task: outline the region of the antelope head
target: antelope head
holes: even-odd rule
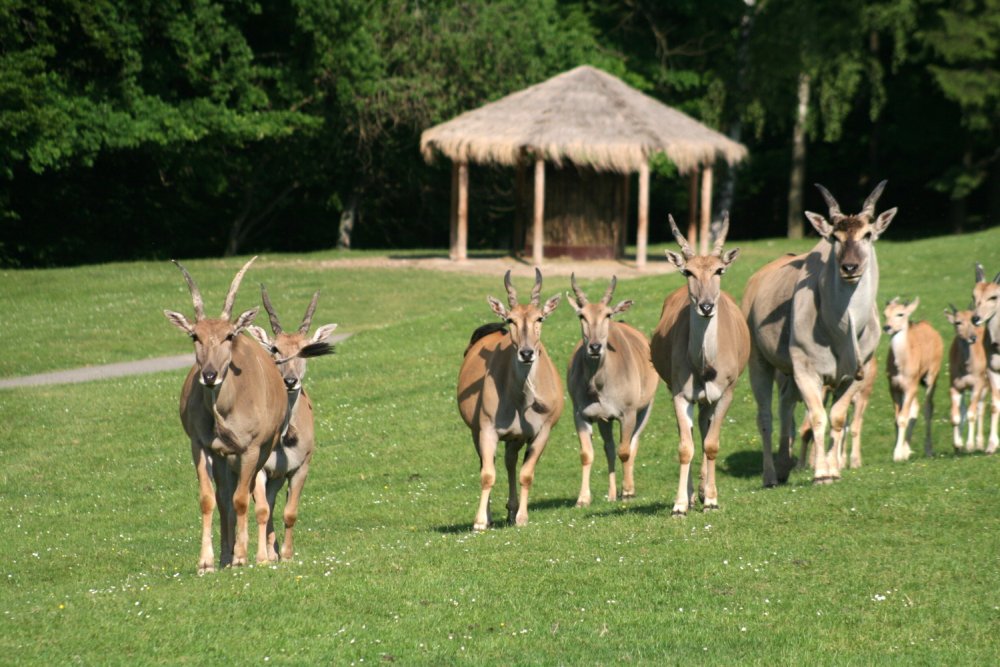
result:
[[[971,309],[958,311],[953,304],[949,304],[950,309],[945,309],[945,315],[948,320],[954,327],[957,337],[962,340],[971,345],[976,343],[980,334],[979,327],[973,323],[975,311]]]
[[[616,276],[612,277],[611,281],[602,298],[598,303],[589,303],[585,294],[576,283],[575,274],[571,274],[571,285],[575,298],[567,293],[568,301],[580,319],[584,348],[587,355],[594,360],[602,358],[607,348],[607,341],[610,330],[610,324],[613,316],[628,310],[633,304],[633,300],[623,300],[611,308],[610,301],[616,285]]]
[[[722,226],[711,253],[704,256],[697,256],[677,227],[672,215],[668,216],[672,232],[683,253],[679,254],[669,250],[665,250],[666,258],[687,278],[688,294],[694,312],[705,318],[712,318],[717,313],[717,305],[721,292],[721,278],[729,266],[739,255],[740,249],[736,248],[724,252],[723,247],[729,228],[729,215],[726,211],[723,215]]]
[[[819,184],[815,184],[823,196],[829,208],[829,221],[819,214],[806,211],[805,215],[819,235],[832,244],[840,277],[847,283],[858,283],[865,272],[871,253],[872,244],[887,228],[898,211],[896,207],[890,209],[875,217],[875,206],[887,182],[883,180],[866,199],[861,212],[855,215],[845,215],[841,211],[838,203],[826,188]]]
[[[504,282],[508,297],[509,310],[496,298],[489,296],[488,301],[493,311],[508,325],[511,340],[517,351],[517,358],[520,363],[530,365],[538,358],[542,323],[557,307],[562,296],[558,294],[550,298],[543,306],[539,306],[542,278],[540,271],[535,268],[535,282],[531,294],[530,302],[526,305],[517,303],[517,294],[510,280],[511,270],[506,271]]]
[[[912,302],[902,301],[898,297],[894,297],[885,307],[883,313],[885,324],[883,327],[884,332],[891,336],[909,327],[909,319],[912,314],[919,305],[919,297],[915,298]]]
[[[218,387],[226,379],[232,359],[232,345],[237,336],[251,324],[259,309],[255,307],[244,312],[233,323],[230,319],[237,291],[245,273],[257,257],[253,257],[238,271],[231,284],[220,317],[216,319],[209,319],[205,317],[202,297],[196,284],[186,269],[177,261],[173,260],[182,273],[188,285],[192,297],[195,314],[195,323],[191,323],[180,313],[168,310],[163,311],[169,321],[190,336],[194,343],[196,364],[199,369],[198,380],[202,385],[211,388]]]
[[[976,283],[973,290],[973,294],[975,313],[972,320],[974,325],[979,326],[986,324],[990,319],[996,315],[1000,309],[1000,272],[996,275],[992,282],[986,282],[984,267],[980,264],[976,264]]]
[[[327,324],[319,327],[311,337],[308,334],[319,297],[319,291],[315,292],[298,329],[293,334],[284,331],[264,285],[262,283],[261,290],[263,304],[268,314],[274,338],[270,338],[262,327],[255,325],[248,327],[248,333],[272,355],[277,363],[287,390],[293,392],[300,390],[306,371],[307,359],[332,353],[335,349],[326,341],[339,325]]]

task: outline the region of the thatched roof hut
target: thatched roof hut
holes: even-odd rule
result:
[[[746,158],[746,148],[684,114],[628,86],[618,78],[589,66],[581,66],[426,130],[421,137],[421,152],[429,162],[438,152],[453,160],[452,257],[463,259],[467,210],[467,166],[470,162],[520,167],[533,161],[535,166],[534,236],[533,252],[536,263],[542,262],[545,180],[544,164],[549,161],[558,167],[567,163],[599,172],[623,174],[639,173],[638,264],[644,263],[648,216],[649,158],[662,151],[684,175],[705,171],[702,185],[703,226],[707,227],[709,207],[706,203],[706,190],[710,197],[712,164],[720,159],[732,165]]]

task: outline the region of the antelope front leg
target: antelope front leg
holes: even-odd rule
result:
[[[994,372],[988,369],[987,373],[989,381],[991,396],[991,422],[989,439],[989,443],[986,450],[987,455],[995,453],[1000,443],[1000,433],[998,433],[998,422],[1000,422],[1000,373]]]
[[[908,389],[901,393],[901,398],[897,405],[896,414],[896,418],[897,438],[892,459],[896,462],[906,461],[912,453],[908,441],[909,426],[912,416],[911,414],[916,396],[916,391]]]
[[[694,423],[694,404],[688,402],[683,395],[679,394],[673,397],[679,437],[678,452],[680,466],[678,487],[672,512],[672,516],[686,516],[692,494],[692,482],[690,476],[690,464],[693,457],[694,447],[692,432]]]
[[[700,488],[704,511],[719,509],[718,493],[716,483],[716,460],[720,450],[721,436],[721,429],[733,397],[733,390],[731,386],[720,398],[714,406],[706,407],[703,412],[708,412],[707,427],[704,431],[703,444],[703,462]]]
[[[528,448],[520,473],[520,498],[515,521],[517,526],[525,526],[528,522],[528,500],[534,477],[535,468],[546,446],[551,427],[547,425],[542,427],[532,442],[528,444]]]
[[[598,420],[598,427],[603,443],[608,469],[608,491],[607,500],[614,503],[618,498],[616,475],[616,465],[617,461],[616,452],[616,447],[614,439],[613,422],[605,420]]]
[[[969,437],[965,448],[970,451],[972,443],[972,422],[974,418],[971,415],[971,411],[975,409],[970,405],[968,410],[963,410],[963,397],[962,393],[952,386],[949,391],[951,408],[950,411],[950,420],[952,425],[953,447],[956,452],[963,450],[963,444],[961,434],[961,427],[964,411],[969,425]]]
[[[273,527],[270,519],[271,511],[267,496],[267,479],[266,474],[262,468],[256,475],[252,493],[255,507],[255,515],[258,528],[258,564],[270,560],[276,560],[276,553],[274,558],[268,558],[273,551],[270,547],[274,540]],[[264,560],[260,559],[260,553],[265,554]]]
[[[831,453],[827,449],[827,417],[821,387],[809,377],[800,378],[796,377],[800,392],[808,410],[814,436],[814,460],[815,464],[813,482],[819,484],[831,482],[831,468],[836,466],[836,461],[831,462]]]
[[[634,468],[635,464],[636,442],[634,437],[636,429],[636,413],[628,412],[622,416],[620,424],[620,434],[621,438],[618,448],[618,456],[623,464],[623,487],[622,496],[623,500],[635,498]]]
[[[192,458],[195,468],[199,486],[199,499],[202,521],[201,547],[198,566],[198,575],[214,571],[214,559],[213,544],[211,532],[213,516],[216,505],[212,483],[211,461],[203,448],[196,442],[192,440],[191,445]]]
[[[592,438],[593,425],[578,413],[574,412],[574,419],[580,446],[581,474],[581,484],[576,505],[578,507],[588,507],[591,503],[590,476],[594,458],[594,452]]]
[[[490,494],[496,480],[495,457],[498,439],[496,434],[493,430],[482,429],[475,444],[481,461],[480,479],[481,487],[480,499],[473,526],[473,531],[482,531],[487,529],[490,523],[489,510],[489,504]]]
[[[236,537],[233,556],[233,566],[241,566],[246,565],[248,561],[248,545],[249,541],[248,526],[248,514],[251,492],[257,473],[255,457],[244,455],[239,458],[239,469],[238,478],[233,498],[233,506],[236,517]],[[266,501],[262,507],[257,507],[255,513],[259,532],[258,536],[257,563],[267,562],[266,537],[266,522],[270,513]]]
[[[861,443],[863,422],[869,398],[858,398],[862,390],[855,396],[854,405],[854,410],[850,427],[851,441],[850,468],[855,469],[862,467]]]
[[[978,451],[984,451],[984,427],[986,407],[985,403],[988,392],[988,387],[984,385],[973,390],[972,397],[969,401],[975,400],[976,404],[975,411],[976,432],[975,449]],[[970,426],[970,443],[971,441],[971,424]]]
[[[294,473],[289,481],[289,489],[283,515],[284,531],[284,542],[281,548],[281,560],[291,560],[294,555],[293,532],[297,519],[298,508],[302,492],[308,473],[309,465],[308,461],[301,464],[298,470]]]
[[[832,453],[830,457],[829,478],[834,481],[841,478],[840,471],[846,461],[846,446],[844,440],[846,436],[847,416],[853,402],[854,397],[860,386],[855,382],[840,396],[835,398],[830,411],[830,429],[832,444]]]
[[[932,432],[933,413],[934,407],[933,402],[933,398],[936,386],[935,378],[931,378],[926,389],[925,394],[924,417],[925,415],[925,437],[924,448],[926,457],[933,457]]]
[[[763,485],[766,488],[777,486],[777,477],[774,464],[772,448],[772,434],[773,420],[771,407],[774,378],[774,371],[752,351],[750,361],[750,376],[751,386],[757,408],[757,416],[756,420],[762,443],[763,465]]]

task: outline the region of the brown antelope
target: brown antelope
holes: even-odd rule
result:
[[[253,322],[258,307],[245,311],[233,322],[230,318],[239,284],[254,258],[245,264],[232,281],[220,318],[205,319],[202,297],[195,283],[184,267],[175,261],[187,283],[192,297],[196,319],[192,324],[181,313],[164,310],[167,319],[191,337],[194,343],[196,360],[183,385],[180,401],[181,421],[191,442],[191,451],[199,483],[202,520],[202,534],[199,573],[214,571],[214,559],[211,532],[213,509],[218,505],[221,529],[221,567],[246,565],[248,544],[248,507],[257,472],[262,468],[279,438],[287,407],[285,391],[278,369],[261,347],[240,333]],[[257,562],[267,561],[266,540],[267,508],[257,508],[258,538]]]
[[[987,365],[984,327],[972,324],[975,312],[971,310],[957,310],[954,305],[950,305],[950,310],[945,310],[945,316],[955,329],[955,335],[950,348],[949,357],[951,410],[951,422],[953,426],[953,446],[956,451],[961,451],[963,447],[961,432],[962,421],[967,420],[967,438],[963,448],[968,452],[984,450],[984,438],[983,429],[985,406],[981,405],[987,395],[988,383],[986,372]],[[969,396],[966,403],[966,391]]]
[[[612,320],[614,316],[628,310],[633,304],[633,300],[624,300],[612,307],[610,301],[616,285],[616,277],[612,277],[610,284],[599,303],[590,303],[571,274],[571,286],[575,297],[567,295],[570,304],[580,318],[582,339],[575,347],[568,366],[567,385],[574,407],[574,421],[580,443],[582,478],[577,507],[585,507],[591,504],[590,473],[594,458],[592,436],[595,419],[603,439],[609,474],[608,501],[616,501],[615,446],[612,421],[619,420],[621,437],[617,453],[624,467],[622,499],[635,497],[634,467],[640,435],[647,424],[659,379],[651,363],[649,343],[645,335],[626,323]]]
[[[849,465],[853,470],[862,467],[861,442],[864,417],[874,387],[875,379],[877,375],[877,360],[874,354],[870,360],[866,369],[863,384],[852,400],[852,417],[849,430],[851,448],[849,461],[847,456],[845,436],[837,453],[838,459],[838,466],[842,469]],[[809,454],[815,454],[815,449],[810,447],[814,441],[814,435],[807,413],[800,429],[801,451],[799,466],[804,467],[807,461],[809,466],[815,468],[815,463]],[[792,381],[787,377],[785,381]]]
[[[984,327],[984,342],[987,358],[987,376],[989,381],[991,396],[991,416],[990,433],[986,453],[993,454],[1000,445],[1000,433],[998,433],[998,421],[1000,421],[1000,315],[1000,272],[995,276],[992,282],[987,282],[982,265],[976,264],[976,283],[972,292],[975,306],[974,325]]]
[[[919,297],[910,302],[902,302],[897,296],[887,304],[883,312],[885,320],[884,331],[889,336],[890,346],[886,367],[891,396],[894,400],[897,435],[893,461],[905,461],[911,456],[910,439],[913,427],[919,414],[917,395],[919,385],[923,384],[925,388],[924,415],[926,424],[924,448],[925,456],[933,456],[931,429],[933,412],[933,396],[943,357],[943,341],[937,331],[926,321],[912,323],[908,320],[919,304]]]
[[[312,403],[302,384],[306,371],[306,359],[333,353],[333,347],[326,341],[339,325],[335,324],[322,325],[311,338],[308,334],[320,292],[315,292],[298,329],[293,334],[284,331],[263,283],[261,289],[263,304],[268,314],[274,338],[270,338],[264,329],[255,325],[248,327],[248,333],[272,355],[280,371],[287,394],[287,410],[281,438],[257,476],[254,498],[256,506],[266,505],[268,509],[267,532],[268,558],[277,561],[278,555],[273,519],[276,496],[287,480],[288,486],[283,516],[285,530],[283,542],[280,546],[280,558],[287,561],[294,556],[293,530],[296,523],[299,503],[315,447],[314,424]]]
[[[729,225],[728,214],[724,214],[722,227],[711,255],[697,256],[677,227],[671,215],[669,219],[671,230],[684,255],[667,250],[665,255],[687,280],[687,285],[679,288],[665,298],[659,322],[651,338],[651,350],[653,365],[672,393],[678,428],[680,472],[677,494],[672,512],[674,516],[685,516],[694,498],[689,466],[694,454],[693,430],[695,405],[699,406],[698,423],[702,441],[703,459],[700,473],[699,496],[706,510],[718,508],[718,496],[715,478],[715,462],[720,446],[720,432],[733,395],[734,386],[747,363],[750,350],[749,331],[736,303],[721,287],[721,277],[739,254],[738,248],[722,252]]]
[[[553,427],[560,417],[564,404],[563,390],[559,376],[540,338],[542,323],[559,305],[560,295],[553,296],[542,307],[538,304],[543,280],[537,267],[529,304],[519,304],[508,270],[504,278],[509,310],[491,295],[487,301],[506,326],[491,324],[476,329],[466,350],[458,379],[457,398],[461,416],[471,430],[473,442],[481,462],[480,476],[481,496],[473,526],[474,530],[484,530],[490,525],[489,498],[496,477],[495,458],[498,441],[505,441],[505,460],[508,476],[508,522],[522,527],[528,521],[528,497],[534,478],[535,468]],[[516,472],[518,453],[525,444],[527,448],[518,479]]]
[[[794,407],[799,398],[805,402],[817,442],[813,482],[822,483],[840,478],[840,452],[848,409],[856,393],[864,386],[869,361],[876,350],[881,333],[876,303],[879,275],[874,243],[886,229],[898,211],[895,207],[875,217],[875,205],[886,183],[882,181],[868,197],[860,213],[846,216],[828,190],[817,184],[829,208],[829,222],[821,215],[806,211],[807,218],[822,238],[808,254],[778,258],[757,271],[747,283],[742,304],[752,334],[753,348],[750,360],[750,379],[758,411],[757,419],[763,446],[763,483],[767,487],[786,482],[791,466],[790,446],[794,438]],[[794,378],[779,394],[780,437],[777,469],[772,454],[772,390],[776,371]],[[829,420],[832,448],[826,450],[827,417],[824,400],[824,388],[834,391]]]

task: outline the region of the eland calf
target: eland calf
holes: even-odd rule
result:
[[[986,280],[984,268],[979,264],[976,264],[976,282],[973,292],[973,298],[975,306],[974,325],[984,327],[984,342],[987,358],[987,373],[991,394],[991,419],[989,440],[986,450],[988,454],[995,453],[1000,443],[1000,433],[997,426],[1000,421],[1000,271],[990,283]]]
[[[981,404],[985,399],[989,385],[986,372],[987,364],[984,327],[973,325],[974,310],[957,310],[954,305],[950,305],[950,310],[945,310],[945,316],[954,327],[955,333],[949,352],[950,391],[951,405],[951,421],[953,428],[953,447],[957,452],[963,449],[961,430],[963,420],[967,422],[967,437],[964,444],[965,452],[980,451],[984,450],[984,435],[983,430],[985,406]]]
[[[535,268],[535,281],[529,304],[519,304],[508,270],[503,281],[507,292],[509,309],[492,296],[488,297],[489,306],[503,322],[483,326],[475,331],[465,352],[458,379],[457,397],[460,414],[470,429],[474,445],[480,460],[480,499],[473,526],[476,531],[484,530],[490,525],[489,500],[496,476],[495,457],[499,440],[505,442],[505,460],[508,476],[508,521],[522,527],[528,520],[528,496],[533,483],[535,468],[553,427],[561,415],[564,405],[563,388],[557,371],[541,341],[542,322],[559,306],[560,295],[552,296],[543,306],[539,305],[542,280],[541,272]],[[520,449],[527,446],[519,477],[517,473],[517,460]]]
[[[582,339],[575,347],[568,366],[567,385],[574,407],[574,420],[580,444],[582,477],[577,507],[585,507],[591,504],[590,477],[594,456],[592,436],[595,420],[600,431],[608,464],[608,501],[617,500],[613,420],[620,423],[620,442],[616,453],[623,463],[622,499],[635,497],[634,467],[640,435],[647,424],[659,379],[651,362],[649,343],[645,335],[626,323],[615,321],[613,317],[628,310],[633,304],[633,300],[624,300],[611,307],[611,298],[616,286],[616,277],[612,277],[610,284],[599,303],[591,303],[575,281],[575,274],[570,277],[574,297],[567,295],[570,304],[580,319]]]
[[[933,397],[943,357],[943,340],[935,329],[926,321],[911,323],[909,318],[919,305],[919,298],[904,303],[897,296],[887,304],[883,312],[885,323],[883,329],[890,339],[890,346],[886,367],[890,391],[894,403],[897,434],[893,457],[896,462],[907,460],[911,456],[910,437],[919,412],[919,404],[917,400],[918,386],[923,384],[925,388],[924,415],[926,423],[924,449],[925,456],[933,456],[931,429],[933,412]]]
[[[654,367],[672,394],[679,435],[680,478],[672,512],[675,517],[685,515],[693,501],[693,484],[689,473],[694,451],[693,431],[695,405],[699,406],[698,424],[702,440],[703,458],[700,474],[699,494],[705,510],[718,508],[718,496],[715,479],[715,462],[720,446],[720,431],[733,396],[734,385],[747,364],[750,351],[750,336],[747,325],[735,301],[721,289],[722,276],[739,254],[738,248],[724,252],[723,247],[729,224],[728,214],[724,214],[722,227],[711,254],[698,257],[680,232],[671,216],[669,220],[672,232],[683,253],[666,251],[667,258],[688,281],[665,298],[659,322],[651,338],[651,354]]]

